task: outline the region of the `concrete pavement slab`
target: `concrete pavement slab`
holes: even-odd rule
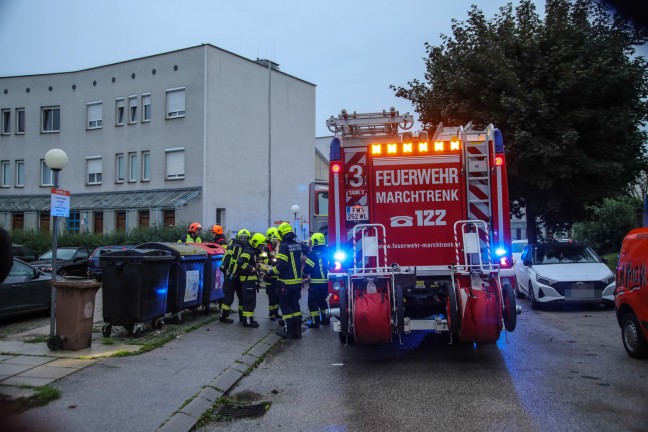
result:
[[[171,418],[157,431],[162,432],[186,432],[190,430],[194,425],[197,420],[193,417],[184,413],[178,413]]]
[[[70,358],[64,358],[55,360],[48,362],[47,364],[48,367],[54,367],[69,368],[80,369],[94,364],[97,360],[74,359]]]
[[[71,374],[77,371],[78,369],[58,367],[51,367],[48,365],[44,365],[35,367],[17,375],[17,377],[25,377],[48,378],[59,379],[63,377]]]
[[[30,388],[26,388],[11,386],[6,386],[0,385],[0,399],[3,399],[3,396],[5,396],[9,399],[26,398],[30,397],[34,395],[34,389]]]
[[[261,357],[267,352],[270,347],[270,346],[264,343],[260,343],[256,345],[250,350],[249,350],[247,354],[257,357]]]
[[[0,363],[0,375],[16,375],[26,371],[34,367],[33,365],[9,364],[4,363]]]
[[[15,375],[2,381],[2,385],[23,386],[30,386],[35,387],[42,386],[50,384],[57,380],[54,378],[30,377],[24,376],[19,376]]]
[[[208,385],[222,391],[226,392],[243,376],[243,372],[237,370],[231,369],[227,369],[219,376],[215,379],[211,381]]]
[[[47,357],[35,356],[19,355],[7,359],[1,362],[3,364],[26,365],[39,366],[52,361],[52,358]]]
[[[206,399],[200,397],[196,397],[180,410],[184,413],[192,416],[197,420],[201,417],[203,413],[209,409],[213,404],[212,402]]]
[[[253,366],[254,364],[258,359],[258,357],[250,355],[246,353],[247,354],[242,355],[239,360],[241,362],[249,367]]]

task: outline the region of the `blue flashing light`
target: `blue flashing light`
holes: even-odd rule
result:
[[[494,141],[495,153],[504,153],[504,143],[502,134],[500,130],[495,128],[494,133]]]
[[[156,292],[158,295],[165,295],[167,292],[167,288],[165,287],[163,288],[157,289]]]
[[[344,262],[346,259],[346,253],[343,251],[337,251],[334,253],[334,257],[335,261]]]
[[[335,137],[331,140],[330,147],[330,161],[335,161],[340,160],[341,156],[340,147],[341,149],[341,143],[339,139],[340,138]]]
[[[497,248],[495,251],[495,255],[499,257],[506,255],[507,251],[505,248]]]

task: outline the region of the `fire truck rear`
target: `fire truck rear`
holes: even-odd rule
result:
[[[425,130],[417,133],[406,132],[414,125],[412,117],[392,109],[380,113],[350,114],[345,111],[327,121],[327,127],[336,134],[331,143],[329,186],[329,248],[333,257],[329,278],[331,306],[340,305],[330,312],[339,318],[333,325],[343,343],[371,344],[388,342],[412,331],[423,330],[449,334],[450,341],[492,343],[497,340],[503,327],[510,332],[515,328],[517,311],[513,286],[515,282],[511,269],[510,224],[504,145],[500,131],[491,125],[482,130],[474,130],[471,125],[455,127],[438,127],[432,137]]]

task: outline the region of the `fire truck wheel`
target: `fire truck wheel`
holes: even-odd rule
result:
[[[459,327],[457,309],[457,304],[456,293],[453,286],[449,285],[447,288],[447,300],[446,304],[448,325],[449,331],[454,335],[458,334]]]
[[[342,334],[340,331],[338,334],[341,344],[347,344],[347,336]],[[348,334],[348,344],[350,345],[354,345],[355,343],[354,337],[352,334]]]
[[[512,288],[510,284],[506,283],[502,285],[503,307],[503,314],[504,324],[507,331],[511,332],[515,330],[517,317],[516,310],[516,301],[514,293]]]
[[[339,333],[341,342],[346,344],[346,337],[348,333],[349,322],[348,309],[347,288],[345,287],[340,290],[340,301],[339,305],[340,313],[340,320],[341,330]]]

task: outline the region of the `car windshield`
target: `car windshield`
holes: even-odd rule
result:
[[[545,246],[541,248],[536,248],[534,264],[557,264],[580,263],[599,263],[600,261],[594,251],[588,247],[582,246],[567,246],[558,244],[554,246]]]
[[[521,253],[527,245],[528,244],[525,240],[525,242],[513,242],[512,245],[512,253]]]
[[[64,259],[71,260],[73,257],[76,250],[74,249],[57,249],[57,259]],[[47,259],[52,259],[52,251],[48,251],[41,256],[40,259],[46,260]]]

